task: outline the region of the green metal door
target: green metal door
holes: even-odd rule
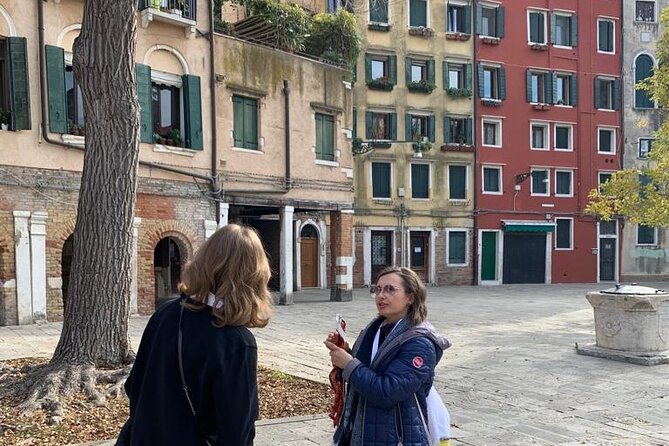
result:
[[[482,232],[481,266],[481,281],[490,281],[497,280],[496,270],[497,271],[496,259],[497,255],[497,232]]]

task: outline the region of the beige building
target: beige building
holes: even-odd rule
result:
[[[355,254],[354,283],[359,286],[374,283],[376,274],[384,267],[390,265],[411,267],[430,284],[471,284],[473,260],[474,161],[473,138],[472,64],[473,48],[471,2],[454,0],[439,3],[422,0],[391,2],[384,0],[370,0],[353,3],[362,39],[362,49],[355,72],[354,95],[354,130],[356,138],[355,177]]]
[[[350,150],[351,90],[343,69],[217,33],[210,40],[208,0],[146,0],[139,3],[136,72],[141,114],[140,176],[133,245],[131,311],[148,315],[161,300],[174,295],[182,267],[205,238],[226,222],[241,222],[257,227],[270,255],[275,276],[272,282],[283,303],[292,303],[292,291],[306,285],[332,289],[333,300],[350,299],[352,280],[351,230],[353,195],[353,162]],[[86,137],[81,94],[71,66],[73,43],[81,28],[82,2],[77,0],[0,0],[0,154],[0,325],[31,323],[39,319],[61,319],[69,274],[79,183]]]

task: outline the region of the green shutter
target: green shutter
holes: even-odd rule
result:
[[[352,72],[352,83],[355,83],[357,80],[357,68],[358,66],[357,61],[354,65],[353,63]]]
[[[447,61],[443,61],[442,64],[442,73],[443,87],[446,91],[449,87],[449,65]]]
[[[531,12],[529,13],[530,25],[530,41],[538,43],[542,42],[540,28],[540,13]]]
[[[406,56],[405,61],[405,74],[406,82],[405,82],[407,86],[411,83],[411,71],[412,73],[411,67],[412,63],[412,59]]]
[[[366,52],[365,57],[365,78],[366,82],[368,82],[372,80],[372,55]]]
[[[443,120],[443,135],[444,143],[449,143],[451,139],[450,130],[450,117],[446,116],[445,116]]]
[[[13,130],[31,130],[29,85],[27,55],[27,40],[23,37],[10,37],[6,39],[8,44],[9,74],[9,93],[11,116],[11,124],[10,128]]]
[[[434,115],[430,115],[428,118],[428,135],[429,141],[434,142],[435,142],[435,129],[436,125],[435,124],[436,120]]]
[[[466,233],[459,231],[451,231],[449,232],[448,249],[449,263],[454,264],[464,264],[466,260],[466,252],[465,254],[466,246]]]
[[[390,198],[390,163],[376,163],[372,162],[372,196],[375,198]]]
[[[352,138],[357,138],[357,108],[354,107],[352,110]]]
[[[577,16],[573,14],[570,18],[570,34],[571,32],[570,41],[570,45],[575,48],[578,44],[578,23]]]
[[[551,75],[551,73],[546,73],[543,75],[544,79],[544,93],[545,95],[544,102],[549,104],[554,102],[553,101],[553,79]]]
[[[482,8],[481,4],[477,3],[476,6],[476,24],[475,22],[476,29],[475,27],[476,31],[477,34],[481,34],[482,30]]]
[[[466,166],[449,166],[449,199],[465,199],[466,197],[465,193],[466,187],[465,183],[466,177]]]
[[[395,113],[390,113],[389,116],[389,139],[392,140],[396,140],[397,138],[397,114]]]
[[[499,99],[501,100],[505,100],[506,98],[506,81],[505,68],[503,67],[499,67],[498,70],[499,92]]]
[[[550,74],[551,78],[552,92],[552,103],[557,103],[557,73],[555,72],[551,72]],[[566,105],[570,105],[568,104],[563,104]],[[566,88],[566,84],[564,87]]]
[[[557,27],[556,20],[556,15],[555,13],[551,13],[550,20],[550,42],[553,44],[557,43],[556,42],[556,25]]]
[[[184,140],[186,147],[196,150],[203,150],[202,110],[200,77],[192,75],[183,75],[184,102],[185,136]]]
[[[233,132],[234,146],[239,148],[243,147],[244,126],[244,103],[243,98],[233,95]]]
[[[152,96],[151,67],[147,65],[136,63],[135,65],[136,83],[138,98],[140,109],[140,141],[144,143],[153,143]]]
[[[464,23],[463,32],[467,34],[471,34],[471,6],[465,6],[464,9],[464,15],[463,19]]]
[[[425,199],[429,198],[429,164],[411,164],[411,180],[412,198],[420,198]]]
[[[258,149],[258,108],[256,99],[248,98],[244,98],[244,126],[243,137],[244,143],[243,147],[256,150]]]
[[[496,10],[496,18],[497,24],[496,22],[497,33],[496,37],[500,38],[504,37],[505,31],[505,11],[503,6],[499,6]]]
[[[435,61],[433,60],[427,60],[426,64],[427,68],[427,78],[428,82],[435,84]]]
[[[478,89],[479,97],[484,97],[484,69],[483,67],[480,63],[477,68],[478,72]]]
[[[528,103],[532,102],[532,73],[529,69],[527,70],[526,71],[526,99]]]
[[[601,85],[600,87],[601,82],[599,78],[594,78],[594,108],[598,110],[601,106],[602,101],[601,94]]]
[[[615,110],[620,110],[621,106],[621,87],[619,78],[613,81],[613,87],[612,108]]]
[[[65,73],[64,52],[63,48],[49,45],[45,45],[45,51],[47,78],[47,87],[49,119],[49,131],[56,133],[67,133],[68,129],[65,88]]]
[[[332,115],[323,115],[323,140],[322,159],[330,161],[334,161],[334,119]]]
[[[396,85],[397,83],[397,57],[394,55],[388,57],[388,61],[389,67],[388,66],[389,76],[389,81],[392,85]]]
[[[405,140],[409,141],[413,141],[412,134],[412,115],[410,114],[406,114],[405,117]]]
[[[464,64],[463,67],[464,82],[465,88],[471,91],[472,89],[472,64]]]
[[[578,103],[578,78],[576,73],[575,73],[570,76],[570,105],[575,107]]]
[[[365,138],[368,139],[372,139],[373,131],[373,113],[368,111],[365,114],[366,129]]]
[[[409,0],[409,15],[410,21],[409,26],[415,27],[422,26],[427,26],[427,1],[423,0]]]
[[[469,118],[465,119],[465,132],[466,144],[472,144],[473,142],[473,123],[472,118]]]
[[[315,116],[316,151],[316,159],[322,159],[323,153],[323,142],[324,136],[323,115],[316,113]]]

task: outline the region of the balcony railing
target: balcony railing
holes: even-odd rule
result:
[[[194,21],[196,20],[196,6],[197,0],[139,0],[139,10],[152,9],[159,10],[165,13],[170,14]]]

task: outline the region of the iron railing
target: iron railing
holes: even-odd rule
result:
[[[170,13],[191,20],[196,20],[196,6],[197,0],[139,0],[139,10],[152,9],[157,9],[167,13]]]

